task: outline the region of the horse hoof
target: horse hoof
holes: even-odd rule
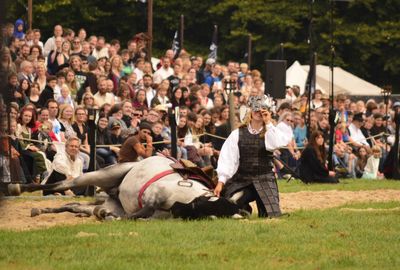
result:
[[[40,209],[36,208],[32,208],[31,211],[31,217],[34,217],[40,215],[41,212]]]
[[[13,196],[18,196],[22,193],[21,192],[20,184],[9,184],[8,187],[8,193]]]
[[[239,219],[243,219],[245,218],[241,215],[239,214],[235,214],[231,216],[232,218],[236,220]]]

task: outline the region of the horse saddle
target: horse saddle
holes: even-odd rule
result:
[[[212,179],[213,168],[210,166],[211,167],[206,167],[202,169],[198,167],[197,166],[197,165],[190,161],[181,159],[182,160],[176,161],[177,162],[171,164],[170,166],[185,179],[188,179],[195,180],[203,184],[210,189],[214,189],[216,185],[216,184]]]

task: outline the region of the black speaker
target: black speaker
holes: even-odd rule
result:
[[[265,60],[265,73],[264,71],[265,77],[265,94],[269,94],[272,97],[278,99],[284,99],[286,94],[286,60]]]

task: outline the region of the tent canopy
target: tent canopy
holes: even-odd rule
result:
[[[339,67],[334,67],[334,91],[335,95],[339,94],[343,94],[357,96],[381,96],[381,88],[366,81],[346,71]],[[303,93],[308,73],[309,67],[308,65],[301,65],[297,60],[286,70],[286,84],[291,86],[294,85],[298,85]],[[331,86],[331,74],[329,66],[321,65],[317,65],[316,70],[316,89],[320,89],[325,94],[329,94]]]

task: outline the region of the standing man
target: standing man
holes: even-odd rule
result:
[[[153,78],[155,84],[159,84],[163,81],[162,80],[166,79],[172,75],[174,74],[174,72],[172,68],[170,67],[171,65],[171,61],[169,57],[168,56],[164,56],[162,60],[162,65],[160,69],[159,69],[154,73]]]
[[[58,141],[61,142],[63,138],[61,136],[61,125],[57,118],[58,114],[58,102],[53,99],[51,99],[47,101],[46,105],[49,113],[49,117],[48,120],[52,123],[53,129],[53,131]]]
[[[51,51],[56,49],[55,44],[55,38],[60,37],[62,38],[63,30],[62,26],[60,25],[56,25],[54,28],[54,36],[49,38],[46,42],[44,46],[43,55],[45,57],[47,57]]]
[[[152,99],[156,96],[156,90],[152,88],[153,80],[151,76],[152,75],[146,74],[143,77],[143,85],[144,89],[146,92],[146,96],[147,104],[148,108],[151,108],[151,103]]]
[[[76,102],[81,103],[82,97],[84,93],[89,91],[91,90],[89,84],[88,75],[86,72],[82,71],[82,60],[79,55],[75,55],[70,57],[70,65],[72,69],[75,73],[75,80],[77,84],[78,91],[77,92],[77,98]]]
[[[103,57],[109,58],[108,48],[107,48],[105,43],[105,39],[103,36],[99,36],[96,43],[95,47],[92,52],[92,56],[94,56],[97,60]]]
[[[107,103],[113,106],[115,102],[115,98],[113,93],[108,92],[107,85],[107,80],[103,78],[98,81],[98,91],[94,96],[94,98],[98,106],[100,107],[104,104]]]
[[[221,195],[236,202],[240,208],[252,211],[248,203],[253,201],[257,202],[258,214],[261,217],[276,217],[281,215],[279,203],[279,196],[277,183],[273,171],[273,151],[278,148],[288,144],[280,130],[274,127],[271,121],[271,115],[263,97],[256,97],[249,100],[250,111],[247,120],[245,124],[231,133],[223,145],[218,162],[217,172],[219,181],[214,191],[217,196]]]

